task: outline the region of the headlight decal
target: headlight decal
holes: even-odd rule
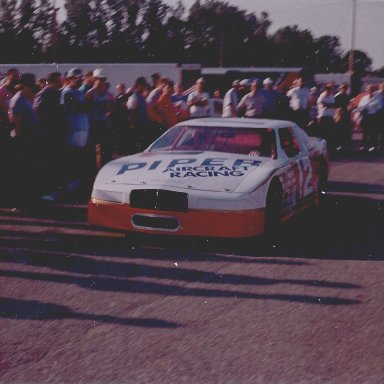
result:
[[[92,198],[103,201],[122,203],[123,201],[123,194],[122,192],[110,191],[95,189],[94,189],[92,193]]]

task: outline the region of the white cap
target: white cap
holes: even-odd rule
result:
[[[264,78],[263,85],[271,85],[273,84],[273,80],[269,77],[265,79]]]
[[[98,78],[106,79],[107,77],[103,69],[101,68],[96,68],[93,72],[93,77]]]
[[[250,82],[251,83],[249,79],[244,79],[240,81],[240,85],[243,86],[250,86]]]
[[[83,73],[81,69],[77,67],[73,68],[71,68],[66,74],[66,78],[79,77],[81,77]]]

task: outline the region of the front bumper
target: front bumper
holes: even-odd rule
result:
[[[264,234],[264,218],[265,210],[262,208],[250,210],[234,211],[200,210],[191,210],[184,212],[163,211],[133,208],[128,204],[114,203],[91,199],[88,205],[88,224],[133,232],[180,235],[229,238],[239,238]]]

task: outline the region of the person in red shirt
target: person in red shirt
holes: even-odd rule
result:
[[[172,100],[172,95],[174,91],[174,87],[172,82],[170,82],[166,85],[165,85],[162,91],[162,95],[161,95],[156,103],[156,107],[155,108],[157,113],[161,120],[161,123],[168,129],[175,125],[178,121],[176,115],[176,109]]]

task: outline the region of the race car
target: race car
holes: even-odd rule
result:
[[[143,152],[111,161],[100,170],[95,180],[88,208],[89,224],[133,232],[195,236],[235,238],[256,236],[270,233],[299,211],[313,204],[318,204],[328,176],[328,158],[327,145],[324,139],[310,137],[293,122],[267,119],[233,118],[200,118],[179,123],[167,131]]]

